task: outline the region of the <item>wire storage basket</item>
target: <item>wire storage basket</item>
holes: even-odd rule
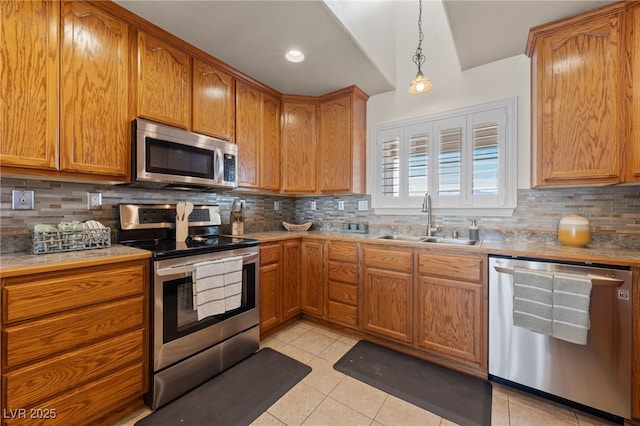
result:
[[[293,232],[297,232],[306,231],[312,226],[312,222],[308,222],[301,224],[293,224],[286,222],[282,222],[282,224],[287,231]]]
[[[111,246],[111,229],[107,227],[97,229],[67,230],[32,231],[32,246],[34,254],[41,254],[65,252],[72,251],[106,248]]]

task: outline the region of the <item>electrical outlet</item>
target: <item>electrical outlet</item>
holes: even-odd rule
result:
[[[311,210],[314,211],[317,209],[317,205],[316,201],[311,201]]]
[[[12,210],[34,210],[34,190],[12,190]]]
[[[99,209],[102,205],[102,193],[98,192],[95,193],[91,192],[87,192],[87,209],[91,210],[94,209]]]
[[[274,211],[279,211],[280,209],[280,201],[274,201]]]
[[[344,205],[344,201],[338,201],[338,209],[339,211],[343,211],[345,207]]]
[[[368,201],[366,200],[362,200],[364,201],[358,201],[358,210],[361,211],[367,211],[368,209]]]

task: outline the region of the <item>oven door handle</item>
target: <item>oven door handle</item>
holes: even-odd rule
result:
[[[193,273],[194,269],[194,264],[183,264],[165,268],[159,269],[156,271],[156,275],[162,277],[170,275],[183,274],[189,274]],[[243,259],[243,263],[250,261],[259,256],[259,253],[250,253],[242,255]]]

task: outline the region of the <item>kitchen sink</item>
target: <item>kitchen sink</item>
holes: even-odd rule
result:
[[[419,242],[440,244],[461,245],[473,246],[479,244],[479,240],[472,240],[464,238],[454,238],[438,237],[416,236],[398,235],[392,234],[382,235],[383,236],[375,237],[378,239],[390,240]]]
[[[426,237],[418,236],[394,235],[384,235],[376,238],[379,239],[391,240],[406,241],[412,241],[419,242],[421,241]]]

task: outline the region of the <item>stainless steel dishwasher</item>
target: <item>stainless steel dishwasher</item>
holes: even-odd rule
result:
[[[554,261],[490,256],[489,264],[489,377],[494,381],[522,386],[618,417],[631,419],[631,408],[632,274],[629,269],[598,265],[558,263]],[[530,330],[513,324],[513,297],[514,268],[552,273],[572,274],[591,277],[592,286],[589,309],[590,324],[586,345],[572,343]]]

